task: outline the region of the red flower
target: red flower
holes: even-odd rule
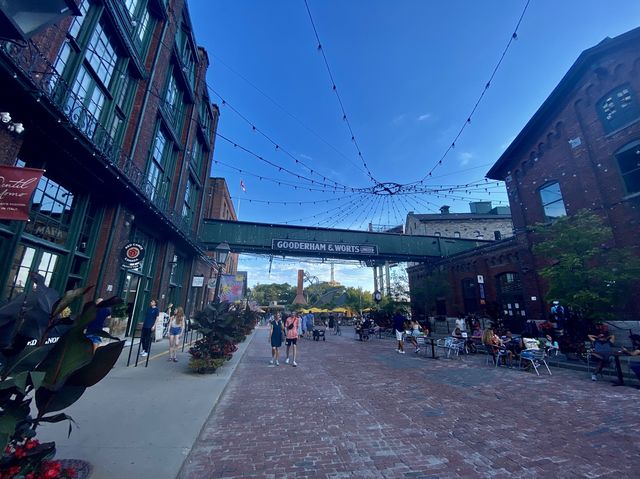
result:
[[[35,473],[33,472],[28,473],[25,477],[25,479],[36,479]]]
[[[34,439],[35,440],[27,440],[24,446],[27,450],[29,450],[35,448],[39,443],[39,441]]]
[[[8,471],[9,477],[12,477],[16,475],[20,472],[21,468],[20,466],[12,466]]]
[[[77,475],[77,471],[74,469],[76,468],[68,468],[64,470],[64,472],[68,478],[75,478]]]
[[[22,447],[17,447],[15,450],[15,454],[16,458],[22,458],[26,456],[26,453],[24,448]]]
[[[56,468],[51,468],[46,470],[42,476],[45,479],[55,479],[59,477],[59,472]]]

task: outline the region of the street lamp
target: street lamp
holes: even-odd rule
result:
[[[59,21],[63,18],[69,15],[79,16],[81,13],[73,0],[0,0],[0,30],[4,39],[19,40],[27,40],[39,31],[44,28]]]
[[[216,283],[214,294],[213,302],[218,301],[219,297],[219,292],[222,272],[226,263],[230,250],[228,243],[220,243],[214,250],[214,258],[216,263],[218,267]]]

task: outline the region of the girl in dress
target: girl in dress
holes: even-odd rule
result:
[[[269,340],[271,345],[272,351],[272,358],[269,364],[272,365],[279,366],[279,349],[282,345],[284,334],[284,324],[282,321],[279,313],[276,313],[274,319],[270,321],[270,327]]]
[[[169,350],[170,354],[169,361],[178,362],[176,357],[181,335],[185,328],[185,317],[183,307],[177,307],[175,313],[175,315],[171,317],[169,328]]]

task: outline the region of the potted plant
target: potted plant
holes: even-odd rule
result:
[[[127,307],[125,303],[120,303],[112,308],[111,317],[108,324],[109,330],[109,334],[116,337],[121,338],[125,336],[126,327],[128,322]]]
[[[85,288],[69,291],[61,299],[55,290],[45,286],[43,276],[33,275],[36,289],[24,292],[0,308],[0,477],[33,477],[62,478],[73,477],[75,472],[62,467],[59,461],[50,461],[55,453],[55,443],[40,443],[35,439],[37,427],[43,423],[54,423],[72,419],[62,411],[78,400],[87,388],[99,382],[112,369],[125,344],[104,332],[98,334],[117,340],[94,351],[92,343],[84,334],[85,327],[95,318],[97,307],[93,301],[85,304],[80,313],[75,315],[67,308],[92,288]],[[101,303],[107,308],[122,300],[114,297]]]

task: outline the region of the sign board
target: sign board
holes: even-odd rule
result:
[[[247,286],[247,272],[238,272],[235,274],[225,274],[221,276],[221,282],[219,295],[220,301],[225,301],[230,302],[239,301],[245,298]]]
[[[123,266],[130,269],[134,269],[139,267],[141,262],[144,258],[145,251],[143,245],[139,243],[135,242],[130,242],[125,245],[122,250],[122,256]]]
[[[477,275],[477,280],[478,284],[484,284],[484,279],[483,275]]]
[[[213,278],[208,279],[207,283],[207,287],[210,289],[214,289],[216,285],[216,279],[215,277]]]
[[[192,280],[192,287],[203,287],[204,285],[204,276],[200,275],[201,276],[194,276]]]
[[[320,253],[343,254],[348,255],[378,255],[378,250],[377,245],[365,244],[335,243],[337,242],[323,242],[283,239],[272,239],[272,249],[277,250],[293,252]]]
[[[374,301],[379,302],[381,301],[382,297],[382,295],[380,291],[376,291],[373,293],[373,297]]]
[[[31,201],[31,197],[45,170],[10,166],[0,166],[0,220],[12,220],[27,221],[29,218],[29,210]]]

